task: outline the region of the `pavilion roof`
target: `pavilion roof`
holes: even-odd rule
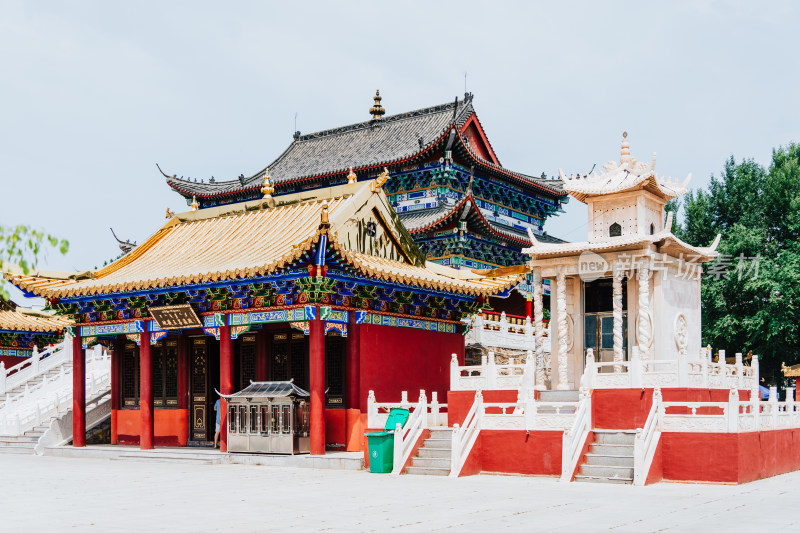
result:
[[[659,177],[655,171],[656,157],[654,153],[650,163],[640,162],[631,156],[626,131],[622,144],[620,162],[610,161],[603,166],[604,170],[596,171],[586,174],[568,177],[559,168],[559,173],[565,191],[580,201],[586,203],[587,199],[592,197],[637,190],[646,190],[666,201],[677,197],[685,193],[691,174],[681,183],[667,178]]]
[[[415,211],[400,214],[400,218],[406,227],[412,234],[439,228],[456,219],[461,220],[468,220],[488,234],[502,240],[508,240],[524,246],[531,242],[525,232],[502,227],[485,218],[481,212],[473,195],[469,193],[451,206],[444,205],[431,209]],[[537,237],[541,242],[560,243],[565,241],[549,235],[545,234]]]
[[[378,121],[372,120],[308,134],[296,136],[294,140],[282,154],[265,168],[247,177],[241,176],[237,179],[203,183],[163,173],[169,186],[186,197],[211,198],[259,191],[267,168],[272,182],[279,190],[285,184],[348,173],[351,166],[359,175],[364,171],[389,166],[424,157],[447,141],[452,130],[459,132],[459,141],[464,144],[460,131],[475,113],[471,94],[462,100],[387,116]],[[497,164],[478,158],[467,146],[466,150],[477,165],[506,176],[513,181],[528,185],[555,198],[565,195],[558,182],[510,171]]]
[[[655,245],[657,252],[667,254],[673,257],[679,257],[683,255],[687,261],[706,262],[711,260],[719,255],[716,249],[719,241],[717,239],[710,247],[695,247],[684,242],[674,235],[668,229],[651,235],[642,235],[636,234],[610,238],[602,241],[592,242],[546,243],[540,241],[531,235],[533,243],[530,247],[523,249],[523,253],[531,254],[533,260],[572,256],[587,251],[598,253],[640,249],[646,246]]]
[[[210,283],[269,275],[310,253],[323,233],[345,262],[365,276],[393,282],[463,294],[489,295],[504,291],[520,282],[519,275],[488,278],[416,261],[412,249],[403,251],[407,261],[396,261],[356,252],[338,234],[350,223],[357,209],[374,199],[376,193],[388,212],[391,208],[382,189],[372,193],[373,181],[278,197],[285,203],[276,205],[274,200],[248,202],[184,213],[175,216],[152,236],[134,250],[103,269],[78,276],[6,275],[10,281],[25,291],[48,298],[74,297],[140,291],[192,284]],[[400,224],[393,241],[399,243],[411,242]],[[321,216],[326,207],[330,227],[321,224]]]
[[[0,310],[0,330],[13,331],[36,332],[61,332],[73,323],[62,318],[49,313],[36,311],[27,309],[18,308],[15,310]]]

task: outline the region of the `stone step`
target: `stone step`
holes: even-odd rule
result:
[[[452,446],[452,440],[448,438],[449,439],[440,439],[430,438],[424,440],[423,445],[426,449],[427,448],[450,450]]]
[[[611,455],[633,457],[634,453],[634,445],[610,444],[606,444],[590,443],[589,453],[600,455]]]
[[[418,451],[418,457],[425,458],[445,458],[450,459],[453,452],[449,449],[429,448],[421,447]]]
[[[412,461],[412,465],[416,467],[435,468],[444,468],[449,471],[451,467],[451,458],[433,458],[415,457]]]
[[[616,484],[632,484],[633,480],[632,478],[628,479],[622,478],[612,478],[592,476],[580,475],[576,475],[574,481],[579,482],[607,483]]]
[[[633,479],[634,470],[633,466],[615,466],[582,464],[580,470],[580,475],[593,477],[597,477],[629,479]]]
[[[558,390],[556,391],[540,391],[539,395],[539,399],[544,402],[577,402],[579,399],[579,392],[576,390],[566,390],[562,391]]]
[[[636,431],[617,431],[593,430],[595,437],[595,443],[602,444],[610,444],[633,445],[635,441],[636,435]]]
[[[30,455],[34,454],[34,446],[0,446],[0,454],[23,454]]]
[[[18,436],[4,436],[0,438],[0,446],[9,445],[14,445],[26,443],[35,443],[38,441],[38,437]]]
[[[450,428],[446,429],[442,429],[436,428],[438,429],[429,429],[430,434],[430,438],[435,439],[451,439],[453,430]]]
[[[633,468],[634,464],[634,460],[633,456],[599,455],[601,454],[586,453],[586,465],[607,466],[621,466]]]
[[[422,467],[410,466],[406,468],[406,474],[419,475],[424,475],[447,476],[450,474],[450,468]]]

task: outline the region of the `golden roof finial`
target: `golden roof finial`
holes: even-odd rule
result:
[[[166,209],[166,213],[165,218],[170,219],[173,217],[174,217],[175,213],[173,212],[167,207]]]
[[[196,198],[197,197],[193,196],[193,200],[191,204],[190,203],[191,211],[197,211],[199,206],[199,205],[196,200]]]
[[[348,183],[348,184],[352,184],[357,182],[357,176],[353,170],[353,168],[351,165],[349,174],[347,175]]]
[[[387,168],[385,166],[383,172],[372,182],[371,187],[371,192],[376,192],[382,188],[385,183],[389,180],[390,176]]]
[[[626,130],[623,134],[623,140],[621,146],[621,163],[624,163],[630,160],[630,147],[629,143],[627,139],[628,134]]]
[[[385,113],[385,109],[381,105],[380,103],[382,99],[378,90],[377,89],[374,98],[374,105],[370,108],[370,112],[372,116],[372,120],[376,121],[380,120]]]
[[[328,201],[324,199],[322,206],[320,228],[325,227],[330,227],[328,210],[329,208]]]
[[[274,188],[271,184],[269,170],[265,169],[263,180],[263,185],[260,191],[264,194],[263,199],[270,199],[273,192],[274,192]]]

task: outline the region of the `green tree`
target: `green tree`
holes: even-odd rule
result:
[[[683,219],[677,234],[689,243],[703,246],[709,244],[718,232],[723,235],[718,250],[720,257],[706,269],[702,287],[703,342],[731,353],[751,351],[761,357],[762,374],[776,381],[781,362],[794,363],[800,360],[800,192],[800,145],[793,144],[773,150],[772,164],[766,169],[752,160],[745,160],[737,164],[732,157],[726,162],[720,178],[712,177],[707,191],[692,191],[685,196]]]
[[[36,266],[48,248],[56,248],[62,255],[67,253],[69,246],[67,241],[28,226],[19,225],[14,227],[0,226],[0,272],[4,272],[11,268],[15,267],[27,274]],[[8,300],[9,296],[5,280],[0,279],[0,299]]]

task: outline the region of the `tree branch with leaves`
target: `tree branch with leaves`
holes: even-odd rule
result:
[[[0,226],[0,272],[5,272],[12,268],[20,269],[24,274],[29,274],[37,265],[49,249],[54,249],[63,254],[68,253],[69,245],[67,240],[56,237],[41,230],[22,225],[12,226]],[[3,278],[0,282],[0,299],[9,300],[6,282]]]

